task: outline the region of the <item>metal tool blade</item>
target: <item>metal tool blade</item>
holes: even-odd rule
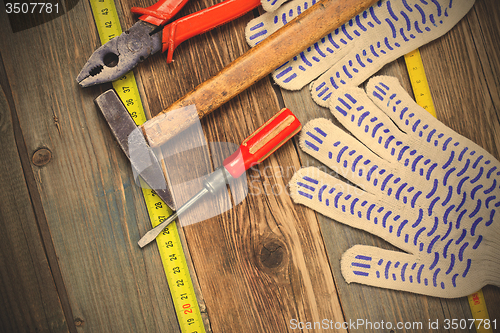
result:
[[[155,154],[146,141],[141,130],[135,123],[120,99],[114,90],[110,89],[99,96],[94,101],[96,105],[103,114],[120,146],[130,161],[134,169],[143,179],[171,209],[175,210],[174,200],[168,184],[166,180],[161,166]]]
[[[162,49],[162,32],[151,34],[157,27],[147,22],[138,21],[127,31],[112,39],[97,49],[91,56],[77,77],[77,81],[82,87],[86,87],[116,80],[134,68],[139,63],[145,60],[146,58]]]
[[[211,193],[205,188],[201,189],[195,196],[190,199],[175,212],[164,221],[149,231],[138,241],[138,245],[142,248],[156,239],[156,238],[162,231],[162,230],[186,211],[190,209],[200,198],[204,196],[208,193]]]
[[[220,167],[210,174],[204,182],[204,187],[195,195],[188,200],[188,201],[181,205],[177,211],[167,219],[149,231],[139,240],[138,245],[142,248],[154,240],[162,231],[162,230],[177,218],[181,216],[198,202],[202,198],[208,194],[215,194],[227,185],[230,185],[234,179],[231,174],[227,171],[225,167]],[[182,226],[184,224],[180,221]]]

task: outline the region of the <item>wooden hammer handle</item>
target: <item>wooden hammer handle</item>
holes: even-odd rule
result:
[[[293,57],[364,10],[373,5],[378,0],[321,0],[296,18],[225,67],[216,75],[198,86],[159,114],[142,125],[142,130],[150,145],[156,147],[161,145],[200,119],[243,91]],[[198,113],[187,116],[181,112],[169,112],[194,104]]]

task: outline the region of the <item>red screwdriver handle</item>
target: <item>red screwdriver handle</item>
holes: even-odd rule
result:
[[[227,0],[202,10],[183,17],[165,26],[163,30],[162,40],[163,46],[162,53],[168,49],[167,58],[167,63],[170,63],[172,60],[174,49],[182,42],[192,37],[206,32],[231,21],[241,16],[260,5],[261,0]]]
[[[226,169],[234,178],[238,178],[248,169],[264,160],[301,130],[302,125],[295,115],[289,109],[284,108],[275,115],[243,141],[238,150],[230,156],[224,160],[223,164]]]

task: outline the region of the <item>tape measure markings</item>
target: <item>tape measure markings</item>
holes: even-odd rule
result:
[[[414,94],[416,102],[433,116],[436,117],[436,113],[430,90],[424,68],[420,53],[418,49],[417,49],[405,55],[405,60],[407,68]]]
[[[186,333],[204,333],[205,329],[188,266],[178,231],[176,222],[172,222],[157,238],[158,248],[176,312],[181,332]],[[90,0],[91,7],[102,44],[121,34],[122,32],[115,5],[113,0]],[[132,71],[111,83],[113,87],[126,107],[137,126],[147,121],[135,77]],[[149,188],[145,182],[141,180],[142,192],[153,228],[173,213],[168,206]]]
[[[417,49],[404,56],[406,65],[410,79],[416,102],[433,116],[436,117],[436,113],[430,90],[419,50]],[[470,307],[477,333],[492,333],[491,324],[488,313],[482,290],[478,290],[480,291],[468,296],[468,299]],[[488,322],[490,325],[484,325]]]
[[[493,333],[492,328],[496,326],[496,320],[492,322],[489,318],[489,315],[487,309],[486,304],[482,290],[475,293],[468,296],[468,300],[470,305],[472,315],[475,321],[476,329],[477,333]]]
[[[182,332],[199,333],[205,332],[204,326],[194,288],[178,231],[176,222],[173,222],[163,230],[163,231],[156,239],[165,272],[181,329]],[[170,216],[172,212],[168,206],[161,200],[153,190],[149,189],[147,185],[141,180],[142,189],[147,208],[151,219],[152,227],[154,227],[162,222]]]
[[[117,80],[112,83],[115,90],[122,101],[125,105],[130,114],[134,121],[138,125],[143,124],[147,120],[141,100],[135,77],[133,72],[129,72]]]
[[[102,44],[104,44],[116,36],[122,33],[122,32],[118,16],[114,2],[105,0],[103,1],[96,0],[98,1],[91,0],[90,2],[94,18],[98,31],[100,39]]]

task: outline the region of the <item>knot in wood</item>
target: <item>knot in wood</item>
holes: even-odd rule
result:
[[[83,319],[77,317],[77,318],[74,319],[75,326],[78,327],[83,327],[85,322],[84,321]]]
[[[33,154],[32,159],[33,164],[39,167],[43,166],[47,164],[51,161],[52,155],[51,151],[47,148],[43,147],[45,148],[40,148],[36,150]]]
[[[284,244],[280,241],[276,239],[270,239],[263,242],[259,255],[259,259],[263,266],[270,268],[276,268],[280,266],[283,262],[284,257],[286,252],[286,248]]]

